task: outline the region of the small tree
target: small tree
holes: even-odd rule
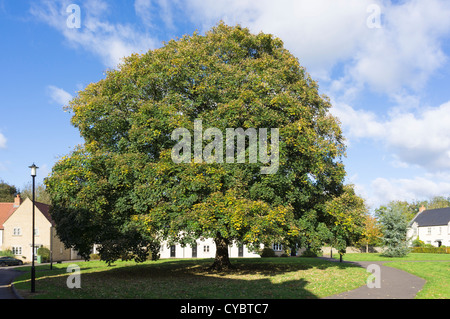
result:
[[[376,213],[382,226],[382,231],[383,235],[382,239],[383,245],[386,249],[383,254],[384,256],[391,257],[401,257],[406,256],[409,252],[407,236],[407,230],[408,224],[407,219],[403,213],[399,209],[383,206],[376,210]]]
[[[329,241],[332,247],[335,247],[338,251],[340,255],[340,259],[342,262],[342,257],[346,252],[346,247],[351,244],[356,243],[362,236],[364,229],[365,217],[368,212],[363,199],[356,195],[354,190],[353,185],[345,185],[343,194],[328,202],[325,206],[325,210],[328,216],[328,225],[330,225],[332,234]]]
[[[373,216],[367,215],[365,217],[363,233],[362,232],[362,237],[358,242],[361,246],[365,246],[366,254],[368,251],[368,247],[377,245],[380,243],[382,235],[381,230],[381,228],[377,220]]]

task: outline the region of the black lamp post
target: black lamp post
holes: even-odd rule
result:
[[[35,257],[35,205],[35,184],[36,170],[39,168],[33,163],[34,164],[28,168],[31,168],[32,184],[32,257],[31,278],[31,292],[34,293],[35,291],[35,261],[34,263]]]

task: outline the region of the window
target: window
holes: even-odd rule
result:
[[[438,234],[441,235],[442,234],[442,230],[441,227],[438,227]]]
[[[276,251],[282,251],[282,245],[277,243],[275,244],[273,244],[273,250]]]
[[[17,227],[13,229],[13,235],[16,236],[21,236],[21,228],[19,227]]]
[[[34,236],[39,236],[39,232],[38,228],[35,228],[34,231]]]
[[[22,247],[17,246],[13,246],[12,249],[13,254],[16,255],[21,255],[22,253]]]
[[[205,244],[204,248],[204,252],[209,252],[209,246],[206,246]]]
[[[430,235],[431,235],[431,227],[428,227],[427,230],[427,234]]]

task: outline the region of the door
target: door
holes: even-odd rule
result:
[[[38,256],[37,252],[40,247],[41,246],[35,245],[34,248],[34,260],[37,261],[37,254]],[[30,248],[31,252],[30,259],[32,259],[33,251],[32,247],[30,247],[31,249]]]
[[[243,257],[244,252],[244,248],[243,245],[239,245],[238,248],[238,257]]]
[[[176,247],[177,246],[174,245],[170,246],[170,257],[176,257]]]
[[[197,244],[193,244],[195,245],[192,245],[192,258],[197,258]]]

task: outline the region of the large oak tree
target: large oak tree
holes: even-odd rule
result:
[[[85,143],[56,163],[46,183],[53,202],[52,212],[58,234],[66,245],[73,246],[87,257],[91,244],[101,244],[102,259],[111,260],[121,257],[143,259],[149,248],[163,240],[185,244],[202,237],[214,238],[217,248],[214,268],[221,269],[230,266],[227,247],[234,242],[252,247],[275,242],[288,244],[317,245],[321,239],[316,236],[317,227],[323,227],[328,219],[324,212],[324,204],[343,192],[344,167],[341,161],[345,150],[339,123],[329,112],[331,105],[328,99],[318,93],[318,86],[290,52],[284,48],[281,40],[271,35],[262,33],[256,35],[239,26],[231,27],[221,23],[204,35],[197,34],[170,41],[160,48],[126,58],[117,70],[108,71],[104,80],[89,85],[72,100],[67,108],[73,113],[72,124],[79,129]],[[261,168],[266,166],[260,157],[256,163],[248,161],[250,148],[246,148],[245,163],[195,161],[194,140],[191,152],[186,152],[189,162],[173,160],[172,151],[179,141],[171,135],[177,129],[184,128],[195,138],[194,121],[201,121],[203,129],[216,128],[226,137],[226,128],[268,129],[268,141],[273,141],[272,127],[279,130],[279,166],[269,174],[261,174]],[[204,136],[200,142],[203,150],[214,138]],[[216,148],[212,155],[227,154],[225,141],[222,152]]]

